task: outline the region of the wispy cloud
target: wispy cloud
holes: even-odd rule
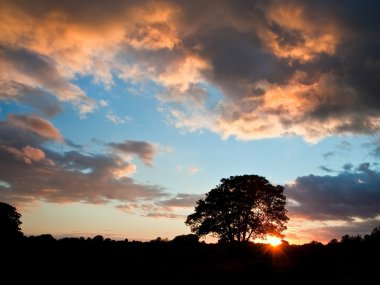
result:
[[[99,103],[100,106],[103,107],[107,107],[109,103],[107,100],[100,100]]]
[[[331,173],[332,172],[336,172],[334,170],[326,166],[319,166],[319,169],[323,170],[323,171]]]
[[[330,151],[325,153],[324,152],[323,156],[326,160],[329,159],[329,158],[334,156],[335,154],[336,156],[336,152],[332,151]]]
[[[177,171],[177,172],[181,173],[185,173],[193,175],[198,173],[200,171],[199,167],[193,165],[185,166],[181,165],[177,165],[176,169]]]
[[[170,199],[165,200],[158,202],[159,205],[169,207],[195,207],[197,201],[205,197],[204,196],[204,195],[195,194],[191,194],[179,193],[174,197]]]
[[[131,122],[132,120],[132,118],[127,116],[125,116],[122,118],[111,112],[109,112],[106,116],[106,118],[110,121],[115,124],[126,124]]]

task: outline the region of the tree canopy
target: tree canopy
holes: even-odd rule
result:
[[[288,220],[287,211],[285,208],[286,198],[283,192],[285,187],[279,186],[273,186],[263,177],[255,175],[243,175],[241,176],[232,176],[226,179],[222,179],[220,184],[206,194],[205,199],[198,200],[195,208],[195,212],[187,217],[186,224],[191,227],[191,231],[200,236],[211,234],[218,237],[220,241],[236,242],[246,242],[251,239],[260,238],[264,238],[268,235],[272,235],[283,237],[282,233],[286,228],[285,224]]]
[[[16,210],[16,208],[6,203],[0,202],[0,228],[1,232],[0,236],[0,240],[15,240],[22,236],[23,235],[20,227],[21,223],[20,219],[21,215]]]

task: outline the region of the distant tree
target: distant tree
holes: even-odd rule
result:
[[[20,226],[23,223],[20,221],[21,215],[21,214],[17,212],[16,208],[6,203],[4,203],[0,202],[0,240],[16,240],[22,237],[23,235]]]
[[[288,246],[291,244],[289,242],[283,239],[281,241],[281,245],[284,246]]]
[[[101,235],[96,235],[93,239],[94,242],[103,242],[104,241],[104,237]]]
[[[335,239],[330,240],[328,243],[329,246],[337,246],[335,245],[339,244],[338,240],[334,238]]]
[[[365,235],[365,238],[364,238],[366,242],[374,242],[379,243],[380,241],[380,226],[374,228],[373,229],[370,235]]]
[[[206,198],[198,201],[194,213],[188,216],[185,223],[192,229],[190,230],[200,236],[211,234],[218,237],[220,241],[235,242],[245,242],[258,237],[264,237],[267,235],[275,235],[283,238],[282,231],[286,229],[285,223],[288,221],[287,212],[285,208],[286,198],[283,193],[284,189],[282,186],[273,186],[263,177],[255,175],[244,175],[242,176],[232,176],[227,179],[222,179],[220,184],[206,194]]]
[[[157,237],[157,238],[150,241],[152,243],[166,243],[170,241],[168,240],[170,239],[166,238]]]
[[[378,240],[380,240],[380,226],[376,227],[372,230],[372,231],[370,236],[375,239]]]
[[[194,234],[188,234],[186,235],[180,235],[175,237],[172,241],[172,243],[180,245],[194,245],[199,243],[199,236],[198,236]]]
[[[341,243],[347,245],[351,245],[360,244],[361,240],[362,242],[362,237],[359,235],[355,236],[345,235],[341,237]]]
[[[33,236],[30,238],[37,242],[44,243],[44,244],[56,242],[56,239],[50,234],[42,234],[37,236]]]

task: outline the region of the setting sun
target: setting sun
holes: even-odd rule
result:
[[[278,238],[273,236],[269,236],[267,239],[268,244],[272,245],[271,246],[275,247],[281,244],[282,242],[281,243],[281,239]]]

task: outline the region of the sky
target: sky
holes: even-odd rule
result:
[[[159,237],[171,239],[178,235],[191,233],[184,221],[194,210],[196,202],[225,178],[236,175],[255,174],[267,178],[273,185],[284,185],[289,219],[285,239],[292,243],[301,244],[315,240],[325,243],[346,234],[366,234],[380,224],[380,3],[376,1],[130,1],[86,1],[0,0],[0,201],[13,204],[22,215],[22,231],[27,235],[51,234],[56,237],[102,235],[113,239],[150,240]]]

